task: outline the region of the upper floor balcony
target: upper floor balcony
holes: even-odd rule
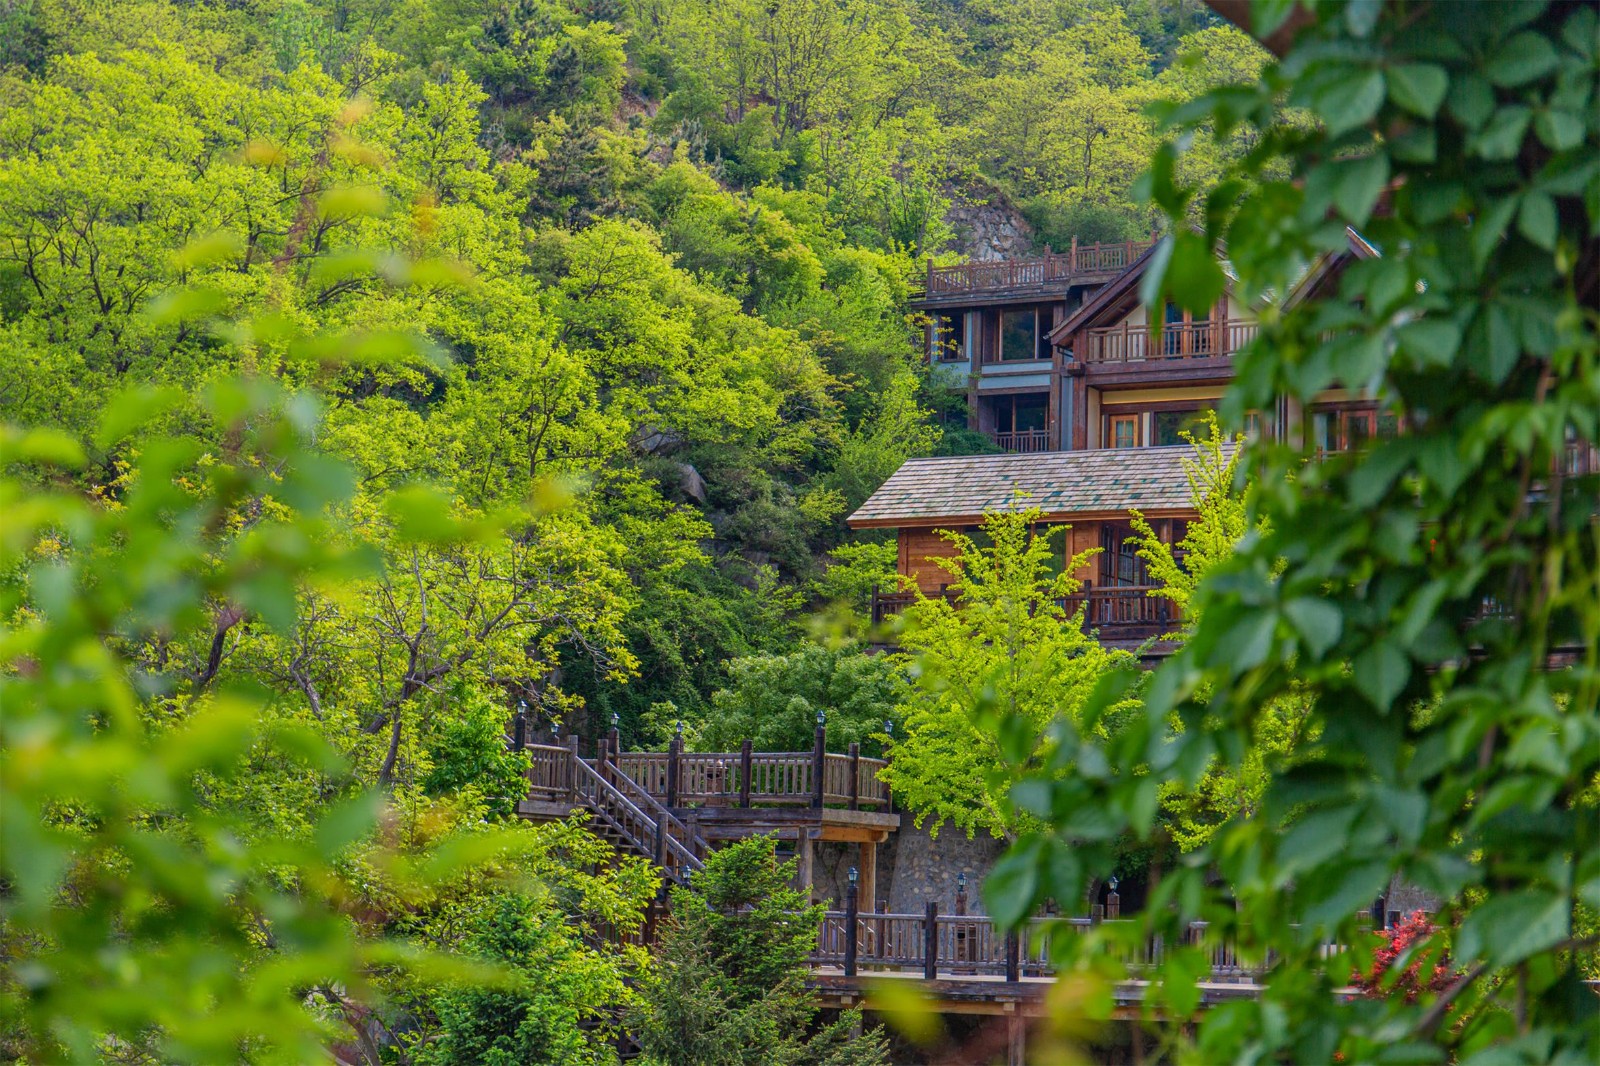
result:
[[[1154,240],[1081,244],[1074,238],[1067,251],[1030,258],[972,262],[938,267],[928,260],[923,303],[969,302],[975,296],[1000,299],[1059,292],[1074,285],[1102,282],[1127,268],[1154,244]]]
[[[1006,431],[991,430],[984,433],[994,444],[1005,452],[1017,454],[1046,452],[1052,450],[1049,431],[1041,428]]]
[[[1167,323],[1158,333],[1154,327],[1126,322],[1117,326],[1094,328],[1083,331],[1074,354],[1080,362],[1092,365],[1115,365],[1224,357],[1233,355],[1252,341],[1257,334],[1258,324],[1254,321],[1230,319],[1216,319],[1209,321]]]

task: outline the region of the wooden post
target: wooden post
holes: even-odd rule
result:
[[[1015,1011],[1007,1016],[1008,1035],[1007,1066],[1027,1066],[1026,1049],[1026,1018],[1020,1011]]]
[[[1016,930],[1007,931],[1005,942],[1005,980],[1010,983],[1017,983],[1020,979],[1020,935]]]
[[[740,760],[740,799],[739,804],[741,808],[749,808],[751,804],[752,751],[753,743],[751,739],[747,738],[742,741]]]
[[[937,952],[938,948],[938,917],[939,909],[937,901],[930,901],[926,903],[924,923],[924,979],[929,980],[937,980],[938,966]]]
[[[612,783],[614,779],[611,769],[611,763],[612,755],[607,738],[603,734],[598,740],[598,768],[601,778]]]
[[[569,803],[576,804],[577,798],[577,780],[578,774],[577,765],[580,759],[579,752],[579,737],[575,734],[570,734],[568,739],[569,759],[567,766],[567,790]]]
[[[698,808],[691,808],[687,813],[685,819],[685,827],[689,838],[685,843],[689,851],[697,858],[705,858],[697,843],[699,839],[699,813]]]
[[[796,846],[798,887],[809,899],[814,883],[814,844],[807,830],[803,827],[798,830]]]
[[[813,809],[821,809],[824,804],[825,732],[825,726],[822,712],[819,712],[817,725],[815,730],[812,771],[813,781],[813,792],[811,805]]]
[[[846,894],[845,917],[844,970],[845,977],[855,977],[857,972],[858,936],[858,885],[852,880],[848,885]]]
[[[850,779],[849,796],[849,809],[854,811],[860,808],[859,786],[860,770],[859,742],[851,742],[848,746],[848,751]]]
[[[656,827],[654,844],[655,860],[656,864],[664,870],[666,869],[667,847],[666,824],[664,818],[656,821]]]
[[[1078,238],[1074,235],[1071,240],[1069,269],[1076,274],[1078,266]]]
[[[877,843],[869,841],[864,841],[859,844],[860,895],[865,901],[867,912],[873,913],[876,903],[876,889]]]
[[[932,258],[928,257],[926,261],[926,276],[925,293],[931,295],[933,288],[933,270],[934,270]]]
[[[1120,918],[1120,896],[1113,888],[1107,895],[1105,916],[1109,920],[1116,920]]]
[[[665,807],[676,808],[679,804],[681,757],[683,744],[681,732],[675,734],[669,743]]]

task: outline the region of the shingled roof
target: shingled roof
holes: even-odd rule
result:
[[[847,521],[853,528],[933,525],[940,522],[975,522],[986,512],[1037,507],[1048,517],[1095,514],[1121,514],[1135,507],[1146,512],[1192,511],[1190,488],[1181,462],[1194,454],[1190,445],[1179,446],[913,459],[903,464]]]

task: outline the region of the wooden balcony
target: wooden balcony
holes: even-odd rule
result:
[[[1074,284],[1122,272],[1154,244],[1154,240],[1083,244],[1074,239],[1068,251],[1035,258],[974,262],[938,267],[928,262],[924,296],[931,301],[976,294],[997,295],[1061,290]]]
[[[1087,582],[1078,592],[1058,601],[1069,617],[1082,608],[1085,632],[1098,631],[1100,639],[1110,644],[1134,644],[1175,631],[1180,621],[1176,608],[1168,597],[1152,595],[1156,586],[1097,586]],[[882,592],[874,590],[871,603],[871,617],[874,625],[879,625],[917,600],[915,592]],[[959,603],[958,592],[946,589],[942,595],[948,603]]]
[[[1213,322],[1170,324],[1158,332],[1151,328],[1128,325],[1086,330],[1074,354],[1079,361],[1087,364],[1112,365],[1214,358],[1233,355],[1253,340],[1259,330],[1255,322],[1218,320]]]
[[[991,441],[1006,452],[1021,454],[1051,451],[1048,438],[1048,430],[1038,429],[1003,432],[999,431],[990,431],[985,434]]]
[[[1049,943],[1055,934],[1084,935],[1103,923],[1101,906],[1093,918],[1034,918],[1015,933],[1002,932],[984,915],[941,914],[936,904],[929,904],[923,914],[873,913],[850,908],[825,912],[816,947],[809,960],[815,968],[837,968],[854,977],[862,968],[879,973],[910,971],[929,981],[952,975],[992,975],[1010,981],[1054,974]],[[1218,936],[1206,922],[1195,921],[1183,932],[1183,945],[1204,947],[1209,957],[1208,981],[1247,982],[1266,969],[1266,960],[1243,961],[1232,939]],[[1135,975],[1153,970],[1163,963],[1169,947],[1155,935],[1138,946],[1119,953],[1119,960]],[[1335,956],[1341,950],[1332,944],[1324,953]]]
[[[1567,441],[1563,456],[1560,461],[1562,475],[1568,477],[1582,477],[1600,474],[1600,446],[1581,441]]]

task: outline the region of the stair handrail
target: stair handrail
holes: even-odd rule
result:
[[[589,801],[589,806],[614,826],[636,850],[654,860],[656,856],[655,838],[659,824],[586,761],[578,758],[575,762],[575,791]],[[674,882],[683,883],[690,872],[704,868],[700,860],[669,835],[662,842],[670,860],[662,867]],[[638,825],[638,833],[613,808],[632,818]]]
[[[649,793],[647,789],[618,766],[614,766],[617,778],[625,795],[631,793],[637,805],[656,821],[664,823],[669,828],[668,839],[679,839],[686,845],[685,850],[693,857],[698,852],[709,850],[707,843],[698,833],[691,832],[686,824]],[[675,838],[672,833],[673,829],[680,835]],[[697,870],[702,865],[696,858]]]

